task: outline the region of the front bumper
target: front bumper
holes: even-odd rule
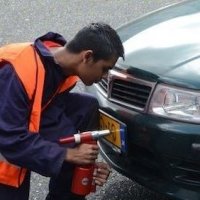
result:
[[[103,141],[99,141],[102,155],[112,166],[116,170],[129,178],[136,180],[139,183],[153,190],[171,197],[175,199],[186,200],[200,200],[200,152],[196,152],[192,150],[192,144],[200,142],[200,125],[179,122],[157,117],[127,109],[110,102],[104,97],[97,90],[91,87],[87,90],[97,97],[102,110],[123,122],[127,125],[128,138],[127,139],[128,151],[124,154],[119,154],[115,151]]]

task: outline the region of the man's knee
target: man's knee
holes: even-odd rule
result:
[[[82,109],[83,113],[84,113],[82,117],[83,117],[81,121],[81,125],[79,126],[79,130],[85,131],[86,130],[94,130],[99,128],[99,104],[97,100],[94,96],[88,95],[84,95],[83,99],[82,100]]]
[[[97,111],[99,108],[99,103],[97,99],[93,96],[90,96],[90,104],[89,104],[91,108],[95,111]]]
[[[98,109],[99,108],[99,104],[97,99],[93,96],[88,94],[84,94],[81,99],[81,101],[83,104],[88,106],[89,107],[97,108]]]

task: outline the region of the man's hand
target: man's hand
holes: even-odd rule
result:
[[[96,164],[97,168],[94,173],[93,178],[95,181],[96,185],[101,186],[103,186],[106,182],[111,171],[111,169],[109,165],[105,163],[101,162],[97,162]]]
[[[74,148],[68,148],[67,151],[65,159],[68,162],[79,165],[89,164],[93,164],[97,158],[99,153],[99,148],[97,144],[87,144],[83,143]]]

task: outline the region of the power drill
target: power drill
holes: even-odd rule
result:
[[[90,192],[94,192],[96,191],[96,187],[94,182],[93,179],[93,175],[95,168],[95,164],[88,164],[90,165],[85,165],[77,166],[75,167],[73,175],[72,182],[71,192],[75,194],[84,196],[89,194]],[[70,136],[62,138],[59,140],[60,144],[65,144],[74,143],[79,144],[81,143],[96,144],[96,143],[98,139],[107,135],[111,133],[110,130],[102,130],[98,131],[89,131],[75,134],[72,136]]]

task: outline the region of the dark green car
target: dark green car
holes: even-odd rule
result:
[[[174,199],[187,200],[200,200],[200,0],[190,0],[157,11],[134,21],[118,29],[118,32],[123,42],[125,50],[125,61],[119,59],[114,69],[109,72],[108,77],[99,83],[87,88],[88,92],[96,96],[101,106],[101,116],[100,121],[102,128],[108,128],[115,131],[114,134],[100,141],[101,151],[104,157],[112,166],[116,170],[124,175],[153,190],[166,195]]]

